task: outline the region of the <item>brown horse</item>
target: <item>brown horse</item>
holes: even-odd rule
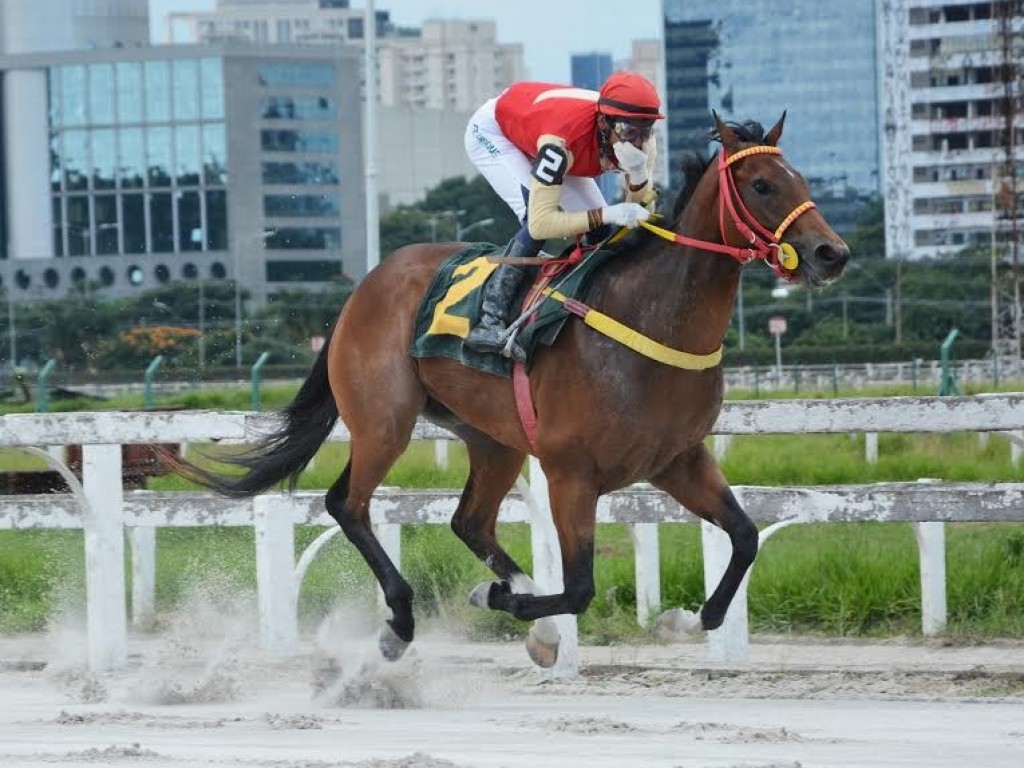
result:
[[[406,448],[419,415],[451,430],[467,444],[471,471],[451,524],[455,533],[500,579],[476,588],[472,602],[528,620],[585,611],[594,595],[593,567],[596,502],[601,495],[645,480],[729,534],[734,552],[719,585],[697,615],[679,609],[662,614],[657,623],[662,633],[717,629],[757,552],[757,533],[703,442],[717,419],[723,399],[723,372],[717,363],[688,370],[651,359],[572,320],[549,348],[538,349],[528,376],[538,423],[532,446],[518,416],[510,379],[475,370],[446,358],[415,359],[408,355],[418,308],[438,268],[461,244],[414,244],[397,250],[366,276],[344,306],[329,341],[293,402],[284,410],[281,429],[235,461],[248,471],[233,479],[181,466],[198,481],[225,495],[251,496],[287,480],[292,487],[340,416],[352,436],[350,461],[326,495],[325,507],[373,570],[392,613],[378,640],[385,657],[398,658],[414,637],[413,592],[372,532],[369,513],[371,495]],[[757,123],[725,124],[715,116],[720,161],[699,165],[680,197],[672,225],[676,243],[639,231],[615,247],[621,251],[596,273],[583,298],[588,305],[668,347],[698,356],[716,355],[728,329],[743,262],[762,257],[780,274],[815,288],[840,276],[850,251],[808,200],[808,185],[775,148],[782,132],[783,118],[765,135]],[[537,457],[548,481],[551,508],[561,548],[564,592],[543,596],[498,542],[495,528],[499,505],[513,485],[529,452]],[[527,640],[534,660],[546,665],[556,660],[558,638],[540,625]]]

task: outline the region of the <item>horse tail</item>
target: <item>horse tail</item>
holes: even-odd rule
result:
[[[205,470],[183,459],[164,454],[162,458],[177,472],[188,479],[228,497],[241,498],[254,496],[287,480],[288,490],[294,490],[301,474],[331,432],[339,417],[328,379],[327,357],[331,332],[327,332],[324,344],[307,377],[294,398],[280,413],[283,418],[280,426],[251,448],[235,455],[216,458],[220,462],[242,468],[244,472],[237,476],[225,476]]]

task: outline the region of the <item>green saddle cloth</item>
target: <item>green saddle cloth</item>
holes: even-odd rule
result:
[[[473,243],[453,255],[440,266],[421,303],[417,316],[415,330],[409,354],[417,358],[446,357],[478,370],[508,378],[512,371],[512,361],[502,355],[478,352],[465,346],[464,341],[481,315],[483,288],[490,276],[499,265],[488,261],[487,257],[500,252],[503,247],[488,243]],[[526,352],[528,366],[539,344],[551,345],[570,314],[561,302],[544,298],[518,333],[517,339]],[[594,272],[612,253],[608,248],[590,254],[570,271],[555,278],[552,285],[569,298],[581,298]],[[515,300],[518,307],[525,293],[527,289]]]

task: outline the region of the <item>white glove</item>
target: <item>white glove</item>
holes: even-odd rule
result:
[[[627,173],[630,185],[636,187],[648,181],[647,153],[628,142],[619,141],[614,144],[613,149],[619,168]]]
[[[646,221],[651,213],[644,207],[634,202],[624,202],[601,208],[603,223],[626,227],[632,229],[637,227],[640,221]]]

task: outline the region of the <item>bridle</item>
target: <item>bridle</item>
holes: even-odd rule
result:
[[[783,242],[782,237],[796,219],[816,206],[814,202],[809,200],[798,205],[788,214],[774,231],[765,228],[748,209],[738,193],[732,171],[732,164],[752,155],[769,154],[781,155],[781,150],[773,146],[752,146],[729,155],[723,150],[718,157],[719,189],[719,228],[723,242],[719,243],[688,237],[643,221],[639,224],[662,238],[684,245],[724,254],[744,264],[755,259],[763,259],[776,275],[788,279],[793,279],[793,272],[800,263],[795,249],[791,244]],[[750,244],[747,248],[727,245],[726,210],[734,227]]]

